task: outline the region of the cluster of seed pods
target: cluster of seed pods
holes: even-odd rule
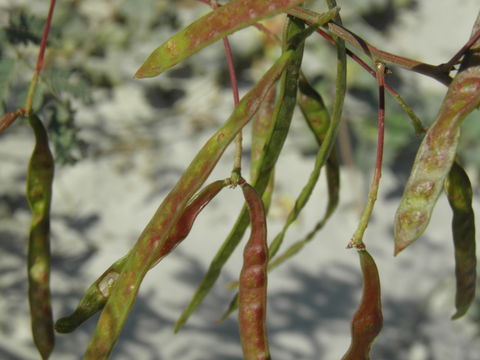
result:
[[[460,68],[452,82],[444,67],[425,64],[380,51],[341,26],[338,8],[334,0],[326,0],[330,10],[322,14],[295,7],[307,0],[231,0],[223,6],[213,3],[215,10],[199,19],[172,37],[153,52],[136,74],[138,78],[156,76],[217,40],[267,17],[283,12],[288,14],[282,42],[282,55],[253,88],[247,93],[226,122],[205,144],[159,208],[130,252],[110,266],[87,290],[73,314],[58,320],[54,328],[61,333],[71,332],[87,319],[105,307],[85,355],[89,359],[103,359],[108,357],[120,333],[145,274],[188,236],[198,215],[226,185],[237,185],[237,179],[214,181],[199,191],[225,150],[250,119],[260,112],[255,125],[252,149],[251,186],[241,176],[239,182],[246,204],[231,232],[213,260],[209,269],[192,300],[175,325],[176,332],[199,305],[219,276],[221,269],[240,241],[247,227],[251,224],[251,235],[244,249],[243,264],[238,283],[239,291],[229,310],[233,311],[238,304],[240,336],[244,358],[248,360],[270,359],[266,325],[267,271],[297,253],[325,223],[337,206],[339,187],[339,164],[332,150],[341,116],[346,87],[346,51],[343,39],[368,52],[371,58],[394,63],[431,76],[450,86],[436,120],[428,130],[420,147],[395,219],[395,253],[400,252],[423,233],[441,190],[445,189],[453,214],[452,226],[455,249],[457,290],[455,319],[465,314],[474,298],[476,278],[475,231],[471,184],[466,173],[455,159],[462,120],[474,109],[480,105],[479,18]],[[36,114],[28,117],[36,140],[28,170],[27,197],[32,213],[28,259],[29,293],[34,341],[42,357],[47,360],[53,348],[54,338],[49,285],[50,261],[49,240],[51,199],[54,164],[45,128]],[[267,245],[266,212],[273,187],[273,171],[289,130],[294,108],[298,104],[319,145],[314,168],[282,230],[273,240],[269,249]],[[342,360],[369,360],[372,345],[383,326],[380,283],[377,266],[361,240],[354,244],[358,251],[363,279],[363,296],[351,322],[352,341]],[[304,41],[312,32],[334,18],[335,22],[328,25],[337,48],[338,60],[336,94],[331,118],[320,96],[301,73]],[[326,168],[329,197],[326,212],[312,232],[269,263],[281,246],[287,230],[309,199],[322,168]],[[0,119],[0,131],[6,130],[24,111],[9,112]],[[274,85],[280,77],[278,92]],[[383,92],[383,67],[381,87]]]

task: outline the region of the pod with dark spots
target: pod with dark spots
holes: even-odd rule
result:
[[[475,297],[477,275],[476,270],[477,261],[476,256],[475,227],[475,218],[472,206],[472,187],[467,174],[458,162],[454,162],[445,183],[445,188],[450,206],[453,212],[452,229],[455,252],[456,297],[455,300],[456,312],[451,319],[456,319],[464,315],[469,308]]]
[[[395,254],[397,254],[421,236],[428,224],[434,207],[442,190],[444,182],[452,166],[456,154],[460,133],[460,126],[467,115],[480,105],[480,65],[478,61],[478,53],[480,49],[480,40],[477,40],[466,53],[459,70],[449,87],[435,122],[429,128],[419,148],[399,206],[395,216],[394,232],[395,236]],[[474,27],[473,34],[480,29],[480,15]]]
[[[29,300],[31,315],[31,322],[34,342],[43,359],[47,359],[53,349],[54,343],[53,320],[51,306],[51,297],[49,284],[50,278],[50,210],[52,195],[52,187],[54,172],[54,160],[49,147],[47,133],[40,119],[35,115],[30,115],[29,121],[35,136],[35,146],[31,156],[28,168],[26,193],[32,216],[28,248],[28,262]]]
[[[266,325],[267,277],[268,251],[266,240],[266,233],[267,235],[265,213],[262,201],[255,189],[244,181],[241,186],[247,205],[250,217],[251,225],[251,235],[245,247],[243,255],[243,266],[240,274],[239,287],[239,321],[240,335],[244,359],[251,360],[270,359],[267,336]]]
[[[352,319],[351,326],[351,333],[352,337],[350,347],[342,358],[342,360],[366,360],[370,359],[370,349],[373,342],[382,329],[383,323],[383,318],[381,304],[381,295],[380,282],[377,268],[373,259],[366,250],[360,250],[358,251],[362,271],[363,281],[363,290],[360,304],[355,313]]]
[[[128,258],[128,254],[110,266],[86,291],[75,311],[70,315],[57,320],[55,327],[56,332],[67,333],[74,331],[81,324],[103,308],[109,297],[112,288],[115,284]],[[203,209],[228,183],[224,180],[218,180],[204,187],[188,204],[165,243],[158,253],[158,257],[152,267],[167,255],[181,243],[188,235],[197,217]]]

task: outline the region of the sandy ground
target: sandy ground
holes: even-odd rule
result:
[[[99,107],[78,111],[79,123],[87,126],[81,136],[107,144],[101,156],[84,160],[72,167],[60,167],[56,174],[52,223],[52,243],[53,263],[52,284],[54,317],[58,318],[72,310],[86,287],[115,260],[128,251],[162,200],[213,129],[194,133],[177,118],[164,119],[156,125],[138,126],[135,118],[149,116],[140,91],[128,82]],[[476,360],[480,352],[479,325],[468,318],[452,322],[454,295],[453,250],[450,228],[451,213],[445,198],[441,198],[425,235],[397,258],[393,257],[392,222],[403,180],[398,175],[386,170],[382,179],[383,186],[365,240],[378,265],[383,288],[384,328],[373,348],[372,359],[407,360]],[[220,324],[215,321],[225,310],[233,293],[225,285],[237,279],[241,263],[241,248],[237,250],[211,293],[179,334],[172,334],[172,325],[183,309],[206,270],[211,259],[231,228],[242,203],[239,189],[224,191],[199,218],[189,238],[173,253],[147,275],[132,313],[114,351],[113,359],[146,359],[225,360],[242,358],[235,315]],[[339,359],[348,347],[350,339],[349,321],[357,305],[362,287],[356,251],[344,249],[358,221],[358,198],[362,199],[366,186],[360,174],[350,169],[342,169],[341,204],[329,223],[302,253],[274,271],[269,278],[268,325],[272,357],[278,360],[303,359]],[[31,340],[26,299],[25,242],[29,221],[29,211],[23,196],[25,171],[32,142],[28,129],[18,126],[10,133],[0,136],[0,250],[2,254],[0,310],[0,359],[38,359]],[[444,43],[468,37],[478,4],[474,1],[462,1],[462,6],[445,7],[449,1],[426,1],[419,3],[418,18],[402,19],[399,26],[403,30],[394,36],[399,48],[422,54],[428,43],[439,52],[429,52],[433,63],[444,60],[456,50]],[[279,230],[291,204],[302,187],[313,166],[313,157],[305,156],[298,151],[298,136],[287,141],[277,172],[277,193],[273,204],[268,231],[271,239]],[[326,196],[324,181],[320,181],[308,206],[288,233],[284,243],[289,244],[303,237],[314,225],[323,212]],[[72,335],[56,335],[56,348],[51,359],[79,359],[96,324],[92,318]],[[105,121],[108,132],[126,140],[110,147],[109,139],[102,139],[89,127],[96,121]],[[231,165],[231,153],[227,152],[210,179],[227,178]],[[462,12],[466,20],[454,29],[444,30],[450,11]],[[437,16],[427,18],[433,22],[417,27],[417,23],[436,9]],[[480,213],[478,197],[474,204],[476,213]]]

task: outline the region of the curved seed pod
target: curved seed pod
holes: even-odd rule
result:
[[[52,194],[52,185],[54,173],[54,161],[48,143],[47,133],[40,119],[35,115],[30,115],[29,121],[34,133],[36,141],[29,163],[27,178],[27,199],[32,213],[32,217],[28,247],[28,264],[29,300],[31,315],[31,322],[34,342],[43,359],[47,359],[53,349],[54,343],[53,320],[51,306],[51,296],[49,287],[50,269],[50,245],[49,241],[50,231],[50,209]]]
[[[111,352],[124,324],[139,290],[140,285],[145,275],[156,259],[157,253],[163,246],[189,200],[196,192],[208,177],[226,149],[240,131],[254,115],[268,92],[290,61],[293,55],[293,51],[287,51],[282,55],[260,80],[242,99],[232,114],[223,126],[213,134],[197,154],[174,187],[166,197],[140,236],[130,254],[119,278],[99,319],[96,330],[87,349],[86,357],[106,358]]]
[[[454,160],[460,132],[460,126],[464,118],[480,104],[480,65],[478,61],[480,50],[480,40],[478,40],[466,54],[459,71],[451,83],[435,121],[428,130],[419,148],[397,212],[396,211],[394,228],[395,236],[395,255],[421,236],[430,221],[431,214],[440,194],[445,180]],[[474,32],[480,28],[480,15],[474,28]]]
[[[260,20],[278,14],[307,0],[233,0],[205,15],[178,33],[173,36],[154,51],[136,73],[135,77],[140,78],[156,76],[192,55],[208,45],[240,29],[248,26]]]
[[[75,310],[71,315],[58,319],[55,324],[55,330],[60,333],[69,333],[73,331],[84,322],[102,309],[107,301],[113,286],[117,280],[129,255],[126,255],[118,260],[113,264],[93,283],[89,287],[84,294]]]
[[[56,332],[67,333],[74,331],[81,324],[103,308],[109,297],[112,288],[116,282],[128,258],[128,254],[110,266],[86,291],[75,311],[70,315],[57,320],[55,327]],[[182,242],[188,235],[196,218],[203,209],[228,183],[224,180],[218,180],[206,186],[189,202],[174,228],[168,237],[164,245],[160,250],[153,266],[154,266]]]
[[[265,213],[262,201],[260,197],[254,188],[245,182],[241,186],[247,205],[251,221],[251,233],[250,238],[244,249],[243,258],[243,266],[240,274],[239,287],[239,321],[240,335],[244,359],[249,360],[253,360],[270,359],[267,336],[266,325],[267,274],[268,252],[266,237],[267,234]]]
[[[262,196],[271,180],[271,176],[289,130],[296,101],[299,71],[303,56],[304,39],[310,30],[304,30],[303,22],[289,18],[284,34],[284,53],[293,52],[292,60],[285,69],[279,81],[280,87],[276,102],[274,114],[272,120],[274,125],[264,146],[259,168],[258,176],[253,185],[258,193]],[[244,207],[232,229],[222,245],[215,255],[205,275],[188,305],[174,325],[175,333],[185,324],[189,317],[201,303],[212,287],[219,276],[222,268],[242,238],[249,224],[247,211]],[[300,41],[293,41],[292,38],[297,40],[300,36]]]
[[[464,315],[467,311],[475,297],[476,283],[476,267],[475,220],[472,204],[472,187],[468,176],[462,167],[455,161],[445,182],[445,188],[449,202],[453,212],[452,228],[455,251],[456,297],[455,303],[457,311],[451,318],[456,319]]]
[[[352,339],[350,347],[342,358],[342,360],[366,360],[370,359],[370,349],[374,340],[381,330],[383,325],[383,318],[381,306],[381,297],[380,282],[377,268],[373,259],[366,250],[360,250],[358,251],[363,277],[363,291],[360,303],[352,319],[351,327]]]

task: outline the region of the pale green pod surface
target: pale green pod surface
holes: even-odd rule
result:
[[[480,51],[480,40],[478,40],[466,54],[459,71],[451,83],[435,121],[428,130],[420,146],[418,151],[398,209],[395,216],[394,232],[395,236],[395,255],[421,236],[428,224],[434,207],[442,190],[444,182],[449,172],[455,157],[460,134],[460,125],[467,115],[480,105],[480,65],[478,59]],[[480,16],[474,28],[474,33],[480,26]]]

